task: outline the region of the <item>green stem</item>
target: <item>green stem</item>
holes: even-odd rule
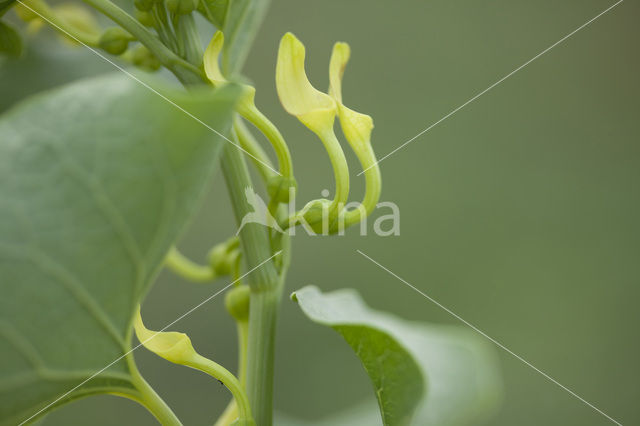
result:
[[[264,134],[270,142],[274,149],[278,158],[279,170],[284,177],[293,178],[293,168],[291,156],[287,145],[282,135],[277,128],[255,105],[251,105],[240,108],[240,112],[244,118],[250,122]]]
[[[238,406],[239,416],[241,420],[251,421],[252,417],[251,410],[247,396],[239,380],[231,373],[226,369],[213,361],[199,355],[195,354],[185,365],[202,371],[210,375],[223,383],[231,392]]]
[[[135,363],[133,356],[127,356],[127,360],[131,374],[133,383],[139,393],[139,397],[137,400],[143,404],[152,415],[164,426],[182,426],[182,424],[173,412],[161,398],[140,374]]]
[[[237,134],[240,145],[251,155],[251,159],[259,174],[263,181],[266,182],[275,174],[272,169],[272,164],[268,156],[240,118],[239,116],[234,121],[234,130]]]
[[[272,420],[275,330],[277,315],[282,288],[281,279],[273,261],[267,261],[272,255],[266,228],[258,224],[251,223],[244,226],[239,234],[245,256],[247,268],[253,272],[247,277],[251,289],[247,357],[247,380],[246,391],[258,426],[271,426]],[[245,189],[253,187],[242,153],[234,146],[228,143],[225,147],[222,165],[236,219],[239,223],[246,214],[253,211],[245,196]]]
[[[336,188],[335,196],[328,209],[330,219],[334,219],[337,215],[342,207],[347,203],[349,192],[349,173],[346,158],[339,142],[332,128],[319,135],[329,156],[333,168]]]
[[[188,259],[173,246],[165,259],[165,265],[175,273],[193,282],[207,282],[212,281],[218,277],[212,267],[198,264]]]
[[[176,17],[174,26],[178,35],[178,38],[183,45],[184,55],[185,59],[194,65],[199,67],[202,63],[204,53],[202,47],[196,27],[193,15],[190,14],[186,15],[181,15]]]
[[[82,0],[87,4],[98,10],[118,24],[127,31],[150,50],[164,66],[171,70],[182,82],[187,83],[201,82],[203,80],[202,73],[199,69],[178,56],[164,45],[159,39],[138,21],[118,6],[109,0]]]

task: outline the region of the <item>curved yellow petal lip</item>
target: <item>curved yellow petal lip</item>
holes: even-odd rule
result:
[[[134,321],[134,328],[138,339],[141,343],[146,348],[157,355],[173,363],[182,364],[187,361],[192,359],[196,352],[192,345],[190,338],[185,333],[173,332],[158,332],[147,329],[144,325],[139,310]]]
[[[338,42],[334,46],[329,66],[330,76],[330,81],[329,94],[334,98],[337,103],[338,109],[338,114],[343,132],[348,141],[356,153],[363,149],[366,149],[370,144],[371,133],[374,126],[372,118],[368,115],[357,112],[343,105],[341,92],[342,80],[346,66],[350,57],[350,49],[347,43]]]
[[[314,88],[309,81],[304,68],[305,56],[305,46],[291,33],[286,33],[281,40],[279,48],[276,69],[276,87],[281,102],[285,110],[296,117],[309,128],[316,133],[322,133],[333,127],[336,111],[336,104],[332,97]]]
[[[224,45],[224,35],[221,31],[217,31],[210,42],[205,51],[203,59],[203,63],[206,76],[215,87],[219,87],[229,82],[222,73],[219,64],[219,58]],[[243,92],[239,102],[238,107],[245,110],[254,108],[255,88],[251,86],[243,84],[242,86]]]
[[[210,42],[205,51],[203,61],[206,77],[217,87],[227,82],[220,69],[219,62],[219,57],[224,44],[224,36],[221,31],[217,31]]]

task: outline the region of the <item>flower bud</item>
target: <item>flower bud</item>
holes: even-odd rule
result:
[[[239,241],[236,237],[225,242],[218,244],[211,249],[208,255],[209,262],[214,272],[220,276],[227,275],[231,275],[233,271],[240,254],[238,250]]]
[[[157,58],[143,45],[139,45],[134,49],[132,58],[133,64],[143,69],[150,71],[154,71],[158,70],[161,66],[161,64]]]
[[[136,13],[136,18],[140,23],[146,27],[153,27],[155,26],[155,22],[153,17],[151,13],[150,12],[137,10]]]
[[[241,285],[231,289],[231,290],[226,293],[225,302],[226,309],[233,318],[238,321],[247,321],[249,316],[250,292],[248,285]]]
[[[146,12],[151,10],[154,5],[154,0],[134,0],[134,4],[136,9],[140,11],[144,11]]]
[[[194,11],[198,4],[198,0],[167,0],[167,9],[172,13],[176,15],[185,15],[190,13]]]
[[[115,55],[119,55],[123,53],[127,50],[129,42],[132,38],[130,34],[120,27],[114,27],[106,30],[101,36],[99,40],[99,47],[109,53]]]

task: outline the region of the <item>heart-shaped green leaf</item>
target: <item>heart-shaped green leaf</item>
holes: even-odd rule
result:
[[[6,113],[0,120],[0,360],[0,425],[17,424],[55,401],[55,406],[81,396],[100,392],[135,394],[125,358],[100,371],[129,350],[133,313],[154,279],[167,252],[194,211],[215,166],[222,139],[171,103],[121,73],[80,82],[33,98]],[[231,86],[212,92],[188,95],[167,94],[175,103],[223,133],[228,131],[237,90]],[[100,372],[70,394],[65,393]]]
[[[332,327],[342,335],[359,357],[373,383],[384,425],[404,425],[437,426],[476,424],[491,415],[498,406],[501,396],[501,382],[496,356],[492,347],[473,331],[457,326],[438,326],[406,321],[386,313],[373,310],[366,306],[358,294],[352,290],[344,290],[323,294],[316,287],[310,286],[295,292],[293,296],[303,311],[312,321]],[[370,404],[313,424],[347,425],[351,426],[380,424],[380,418]]]

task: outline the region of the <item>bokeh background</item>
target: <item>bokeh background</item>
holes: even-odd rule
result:
[[[383,200],[397,203],[401,211],[401,236],[360,236],[356,228],[343,237],[293,237],[295,252],[286,292],[311,283],[328,290],[356,287],[371,306],[414,320],[460,324],[451,316],[355,252],[360,249],[625,425],[640,424],[640,349],[638,298],[640,294],[640,49],[639,4],[627,0],[380,164],[383,176]],[[275,91],[274,74],[277,44],[284,31],[292,31],[307,45],[307,72],[317,88],[326,88],[329,53],[334,40],[349,41],[353,55],[345,77],[344,93],[346,104],[375,118],[374,144],[380,158],[614,3],[605,0],[557,1],[446,1],[323,1],[275,0],[244,71],[258,88],[257,103],[277,123],[290,144],[300,186],[299,205],[333,186],[331,169],[320,142],[280,107]],[[372,397],[371,387],[356,357],[336,333],[307,321],[292,302],[285,299],[279,325],[276,379],[276,409],[293,417],[312,421]],[[491,425],[608,425],[604,417],[502,350],[505,402]],[[85,76],[112,71],[112,67],[86,49],[62,47],[48,31],[30,42],[24,59],[0,64],[0,109],[30,93]],[[136,352],[143,373],[188,425],[208,425],[229,400],[223,387],[197,372],[172,365],[141,350]],[[198,349],[227,366],[236,366],[236,332],[224,309],[222,297],[217,297],[174,327],[189,333]],[[55,411],[44,420],[43,425],[152,425],[156,423],[144,409],[124,399],[105,396],[81,400]],[[210,246],[236,232],[224,185],[219,174],[197,218],[179,246],[194,258],[202,259]],[[158,329],[225,285],[224,281],[204,286],[190,284],[166,271],[145,300],[146,323]],[[354,177],[357,165],[352,156],[354,198],[360,197],[363,179]]]

